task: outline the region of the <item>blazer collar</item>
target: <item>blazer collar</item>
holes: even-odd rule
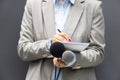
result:
[[[76,0],[74,5],[72,7],[70,11],[67,19],[66,22],[64,30],[65,34],[66,32],[71,38],[76,28],[78,23],[80,20],[84,10],[84,0]]]
[[[77,26],[77,25],[81,18],[82,14],[84,10],[84,1],[86,0],[75,0],[74,6],[73,4],[72,7],[70,11],[67,19],[65,25],[64,32],[68,34],[71,38],[72,36],[72,35],[74,32]],[[46,28],[44,29],[46,29],[47,37],[49,38],[53,37],[54,34],[56,34],[55,31],[55,18],[54,14],[55,16],[54,11],[54,6],[53,8],[54,4],[53,0],[43,0],[42,5],[42,12],[43,16],[44,24]]]
[[[46,2],[50,0],[48,0],[43,0],[43,2]],[[84,2],[86,0],[80,0],[80,2]],[[69,0],[72,2],[74,2],[74,0]],[[53,0],[51,0],[51,1],[52,1]]]
[[[54,33],[55,35],[55,21],[54,10],[54,6],[53,8],[54,3],[53,0],[43,0],[42,4],[42,8],[43,22],[45,23],[43,23],[45,26],[44,25],[47,35],[46,37],[50,38],[53,37]]]

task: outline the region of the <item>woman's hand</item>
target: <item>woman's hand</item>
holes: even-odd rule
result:
[[[53,58],[53,62],[55,66],[61,68],[66,67],[67,63],[58,58],[54,57],[56,58]]]
[[[58,34],[54,35],[54,37],[53,37],[51,42],[53,43],[56,42],[64,42],[62,41],[66,42],[70,40],[70,37],[65,33],[56,33]]]

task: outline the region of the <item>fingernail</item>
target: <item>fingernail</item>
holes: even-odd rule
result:
[[[69,39],[68,38],[68,42],[71,42],[73,40]]]

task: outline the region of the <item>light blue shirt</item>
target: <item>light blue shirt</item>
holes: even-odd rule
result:
[[[64,26],[66,22],[66,20],[67,18],[72,5],[74,5],[75,0],[64,0],[64,2],[61,1],[63,0],[54,0],[54,7],[55,17],[55,21],[56,33],[58,33],[57,29],[60,29],[58,30],[63,31],[64,30]],[[52,80],[54,80],[55,72],[55,67],[52,72],[51,79]],[[62,74],[61,71],[58,79],[58,80],[62,80]],[[58,75],[59,68],[57,68],[56,72]]]
[[[54,5],[55,19],[56,33],[58,33],[57,29],[61,30],[62,31],[63,31],[65,23],[66,23],[66,20],[68,16],[71,6],[74,4],[75,0],[64,0],[64,2],[61,1],[63,0],[54,0]]]

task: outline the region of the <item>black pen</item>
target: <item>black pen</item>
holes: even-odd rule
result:
[[[60,32],[60,33],[62,32],[58,29],[57,28],[58,32]]]

